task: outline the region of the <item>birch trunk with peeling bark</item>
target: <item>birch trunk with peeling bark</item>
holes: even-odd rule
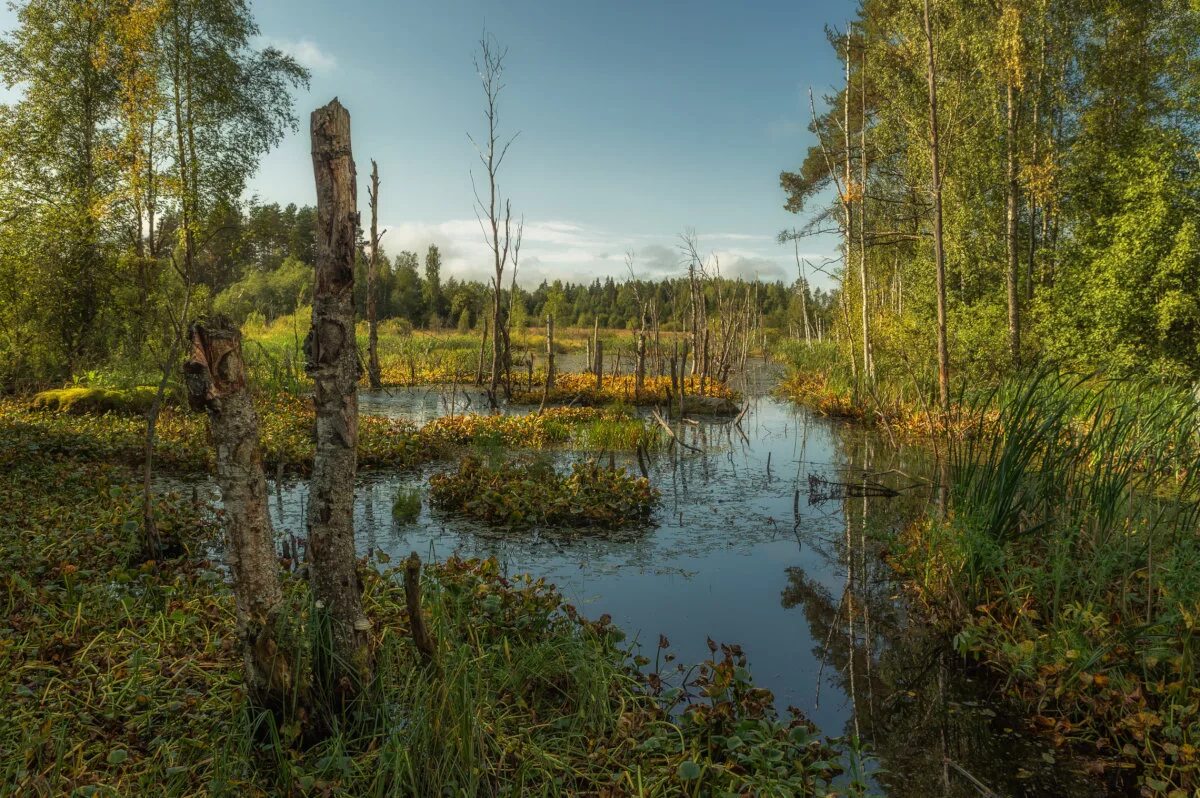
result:
[[[183,368],[191,409],[208,413],[211,440],[216,454],[216,475],[224,507],[228,540],[226,558],[232,572],[237,614],[237,632],[242,645],[247,687],[253,700],[260,706],[284,708],[291,687],[292,665],[289,655],[290,647],[279,638],[283,598],[275,546],[268,513],[268,497],[259,444],[258,419],[251,400],[241,348],[241,333],[227,318],[219,316],[206,325],[195,321],[188,330],[193,353]]]
[[[354,541],[353,511],[358,425],[357,383],[361,372],[356,348],[353,288],[358,223],[355,168],[351,148],[350,114],[336,99],[311,115],[312,156],[317,194],[316,266],[311,329],[305,343],[306,371],[314,383],[316,418],[316,449],[311,480],[307,522],[310,578],[315,599],[329,619],[333,652],[329,686],[338,694],[352,692],[371,677],[370,623],[363,612]]]

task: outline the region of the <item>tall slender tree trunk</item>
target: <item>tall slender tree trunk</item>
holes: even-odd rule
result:
[[[216,453],[216,476],[221,492],[228,537],[227,560],[232,572],[237,614],[237,632],[242,645],[246,684],[253,700],[259,705],[275,709],[285,708],[292,683],[291,648],[281,637],[283,598],[274,543],[267,507],[268,497],[260,449],[258,419],[251,398],[241,347],[241,334],[227,318],[218,316],[208,325],[197,322],[190,325],[191,356],[184,368],[189,403],[194,411],[207,412],[212,443]]]
[[[346,696],[372,676],[371,624],[362,611],[362,588],[356,568],[353,519],[358,425],[357,383],[360,369],[356,346],[353,290],[358,222],[355,165],[352,159],[350,113],[336,99],[311,114],[311,146],[317,197],[316,261],[311,328],[305,343],[306,370],[314,382],[316,417],[316,449],[310,487],[307,524],[311,582],[315,599],[329,620],[332,646],[327,683],[336,694]]]
[[[1018,214],[1019,191],[1018,174],[1018,120],[1017,89],[1010,79],[1006,88],[1007,119],[1006,128],[1006,194],[1006,237],[1007,255],[1006,284],[1008,308],[1008,331],[1010,354],[1013,365],[1018,367],[1020,363],[1019,269]]]
[[[640,401],[645,385],[645,378],[646,370],[645,366],[646,348],[646,336],[644,330],[638,331],[636,347],[635,386],[635,398]]]
[[[934,254],[936,271],[938,379],[940,404],[944,415],[949,415],[949,366],[947,338],[945,268],[942,203],[942,191],[939,152],[939,130],[937,96],[937,78],[930,4],[932,0],[924,0],[924,22],[927,56],[927,79],[929,106],[931,181],[933,204],[933,224]]]
[[[842,201],[844,217],[843,222],[843,239],[844,267],[847,277],[851,274],[854,230],[854,205],[855,199],[850,122],[851,80],[851,39],[850,25],[847,24],[844,46],[844,73],[845,85],[843,99],[843,127],[844,187]],[[866,309],[865,305],[866,289],[865,281],[861,287],[861,297],[864,303],[862,316],[863,350],[863,366],[862,373],[864,380],[868,378],[866,327]],[[850,324],[849,312],[847,314],[847,332],[853,348],[853,328]]]
[[[483,386],[484,363],[489,332],[487,317],[481,313],[482,319],[482,330],[475,382],[475,386]]]
[[[546,385],[548,390],[554,389],[555,375],[554,327],[554,319],[552,314],[547,314],[547,321],[546,347],[547,363]]]
[[[874,381],[875,376],[869,317],[869,298],[866,241],[866,213],[868,170],[868,162],[866,145],[867,117],[866,84],[866,48],[864,40],[862,50],[862,58],[860,76],[860,94],[861,106],[859,158],[860,173],[858,241],[858,253],[861,296],[861,323],[862,327],[864,372],[868,380]]]
[[[379,260],[378,207],[379,176],[376,162],[372,158],[371,184],[369,194],[369,201],[371,216],[370,242],[371,250],[368,264],[367,281],[367,308],[369,339],[368,367],[369,385],[372,392],[381,390],[381,371],[378,354],[377,295]]]

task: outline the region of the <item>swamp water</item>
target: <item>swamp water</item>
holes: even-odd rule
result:
[[[355,522],[359,552],[383,551],[396,561],[415,550],[424,558],[495,557],[506,571],[544,577],[589,618],[608,614],[653,666],[661,634],[680,663],[697,663],[709,657],[708,641],[739,644],[747,654],[755,684],[772,690],[781,713],[793,705],[827,735],[861,739],[874,792],[895,796],[1096,795],[1100,788],[1044,740],[1023,733],[1024,724],[994,699],[995,687],[907,617],[901,588],[875,539],[897,531],[924,511],[932,496],[927,452],[894,447],[878,435],[827,420],[768,394],[778,375],[761,363],[736,386],[751,403],[738,429],[727,419],[675,425],[684,442],[704,453],[666,446],[649,458],[649,478],[663,496],[652,527],[615,536],[542,530],[517,533],[491,529],[423,507],[414,523],[393,520],[391,507],[398,492],[417,487],[425,497],[428,476],[450,465],[439,461],[416,471],[362,471],[357,484]],[[460,390],[404,388],[360,396],[360,413],[404,418],[419,424],[468,404]],[[307,481],[286,480],[270,486],[272,521],[279,536],[304,536]],[[560,451],[549,454],[559,466],[598,454]],[[615,462],[637,472],[635,457],[618,455]],[[481,395],[469,397],[472,411],[485,408]]]

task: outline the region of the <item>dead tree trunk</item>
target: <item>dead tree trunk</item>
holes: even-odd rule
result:
[[[486,346],[488,339],[488,333],[489,331],[487,317],[482,315],[482,333],[475,382],[476,386],[482,386],[483,382],[483,368],[486,352]]]
[[[604,369],[603,362],[603,348],[602,341],[597,337],[595,344],[595,357],[594,370],[596,381],[596,388],[597,392],[602,390],[603,373]]]
[[[350,114],[336,99],[314,112],[311,118],[312,153],[317,195],[316,265],[313,298],[312,326],[305,343],[306,371],[314,381],[316,416],[316,450],[310,488],[307,523],[311,581],[315,599],[329,618],[332,647],[329,684],[337,694],[352,691],[371,677],[370,622],[363,613],[354,542],[353,509],[358,423],[357,384],[360,366],[356,352],[353,289],[358,221],[355,169],[351,149]]]
[[[644,331],[638,332],[636,355],[635,380],[635,397],[639,402],[644,391],[646,368],[645,369],[646,346],[646,337]]]
[[[377,288],[379,264],[378,201],[379,179],[376,161],[372,160],[371,184],[369,195],[371,218],[370,242],[371,248],[367,276],[367,307],[369,339],[368,373],[370,390],[375,391],[381,390],[381,371],[378,355],[377,302]]]
[[[212,443],[216,453],[216,476],[221,492],[228,534],[227,561],[231,569],[236,603],[238,636],[242,644],[247,688],[257,705],[281,710],[286,704],[293,674],[288,645],[281,645],[280,624],[283,599],[275,548],[267,507],[268,497],[259,444],[258,420],[247,384],[239,331],[227,318],[218,316],[208,325],[192,323],[189,333],[193,353],[184,368],[189,403],[194,411],[207,411]]]
[[[553,390],[555,378],[554,326],[554,320],[552,315],[547,315],[547,338],[546,343],[547,365],[547,370],[545,383],[548,390]]]

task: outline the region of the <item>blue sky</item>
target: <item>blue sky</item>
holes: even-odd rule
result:
[[[797,165],[809,143],[807,88],[820,96],[840,81],[837,61],[824,39],[825,24],[844,25],[850,2],[655,2],[511,2],[500,4],[463,0],[393,3],[371,0],[339,4],[310,0],[257,0],[252,3],[264,41],[292,53],[312,70],[311,90],[296,97],[301,129],[263,160],[250,191],[266,201],[312,203],[314,199],[307,127],[308,112],[337,95],[351,112],[363,210],[370,157],[378,160],[382,181],[380,211],[388,251],[441,246],[451,274],[483,276],[488,262],[472,207],[470,170],[479,166],[467,134],[483,132],[482,94],[471,58],[484,27],[509,49],[501,121],[503,131],[520,133],[503,168],[502,188],[526,221],[520,280],[526,286],[548,276],[579,280],[626,273],[624,253],[633,249],[640,277],[678,270],[677,236],[684,228],[695,228],[704,250],[718,252],[723,273],[792,280],[796,272],[791,249],[774,243],[776,233],[801,221],[784,211],[778,172]],[[804,247],[815,256],[834,251],[833,240],[815,240]],[[11,28],[12,14],[0,11],[0,27]]]

